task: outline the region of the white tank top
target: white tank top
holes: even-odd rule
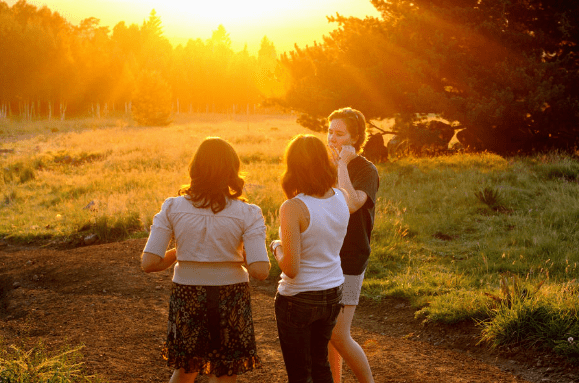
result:
[[[281,295],[292,296],[301,292],[325,290],[339,286],[344,282],[344,278],[339,255],[347,229],[350,214],[344,196],[340,190],[334,188],[334,195],[324,199],[301,194],[294,197],[302,201],[309,211],[310,221],[308,228],[301,235],[300,271],[294,279],[290,278],[282,272],[278,290]]]

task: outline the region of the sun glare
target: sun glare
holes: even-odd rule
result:
[[[161,19],[165,36],[173,43],[186,43],[189,38],[207,39],[219,25],[223,25],[231,37],[235,51],[242,49],[244,44],[248,44],[251,51],[257,51],[261,39],[265,36],[274,42],[279,51],[292,49],[295,43],[301,46],[321,40],[321,36],[336,27],[328,24],[325,16],[339,14],[361,17],[368,15],[378,15],[369,0],[294,0],[290,1],[272,0],[160,0],[93,0],[89,1],[69,0],[26,0],[37,7],[47,6],[53,11],[57,11],[69,21],[75,24],[88,17],[95,17],[100,20],[102,26],[112,27],[119,22],[142,24],[153,8]],[[5,0],[11,6],[19,0]]]
[[[192,16],[199,16],[206,20],[212,20],[213,24],[218,23],[222,24],[231,22],[236,23],[241,22],[245,23],[252,22],[259,22],[265,17],[275,17],[285,11],[287,11],[287,2],[270,1],[262,0],[240,1],[237,0],[233,1],[215,1],[193,2],[181,2],[175,1],[172,3],[180,3],[180,7],[183,12]]]
[[[251,26],[257,24],[261,24],[268,25],[273,22],[277,23],[292,16],[295,11],[304,7],[303,0],[293,1],[249,0],[243,1],[235,0],[189,1],[167,0],[163,2],[153,1],[146,1],[151,7],[156,9],[157,13],[173,19],[187,20],[191,23],[209,25],[214,27],[220,24],[225,25],[242,25]]]
[[[259,0],[250,0],[242,1],[236,0],[196,1],[187,1],[167,0],[161,3],[151,1],[146,4],[156,10],[163,20],[167,37],[181,36],[186,37],[198,37],[205,30],[205,37],[210,37],[210,32],[216,29],[219,25],[223,25],[234,41],[238,43],[248,43],[251,50],[257,51],[261,40],[265,35],[272,40],[281,51],[291,48],[297,42],[320,40],[323,33],[327,33],[330,28],[324,16],[335,13],[333,6],[328,6],[327,2],[318,3],[304,0],[285,1]],[[197,36],[192,31],[198,31]],[[238,45],[236,49],[243,47]]]

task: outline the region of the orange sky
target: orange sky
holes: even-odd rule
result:
[[[27,2],[40,8],[45,5],[53,11],[57,11],[70,22],[76,25],[83,19],[94,16],[102,21],[99,25],[112,27],[120,21],[124,21],[128,24],[136,23],[140,25],[148,16],[151,10],[155,9],[162,21],[165,35],[175,45],[186,42],[190,38],[208,39],[219,24],[223,25],[229,34],[235,51],[240,51],[246,43],[251,53],[257,53],[262,36],[267,36],[274,44],[279,53],[293,49],[294,42],[301,46],[312,45],[314,41],[322,42],[321,36],[336,28],[335,24],[329,24],[326,19],[326,15],[333,15],[337,12],[345,16],[354,16],[362,18],[367,15],[379,16],[369,0],[192,0],[186,1],[166,0],[29,0]],[[4,0],[11,7],[17,0]]]

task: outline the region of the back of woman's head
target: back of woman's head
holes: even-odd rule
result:
[[[329,123],[333,120],[339,119],[343,120],[351,136],[354,140],[353,145],[357,152],[359,152],[366,140],[366,121],[364,115],[359,111],[349,107],[345,107],[334,111],[329,115],[328,119]]]
[[[330,161],[327,150],[323,142],[318,138],[312,135],[298,135],[292,139],[286,148],[284,159],[286,166],[282,179],[282,188],[287,198],[292,198],[298,194],[303,193],[307,195],[323,195],[336,183],[337,177],[337,173],[335,168]]]
[[[189,195],[196,207],[205,208],[211,208],[215,214],[225,208],[229,199],[240,199],[243,190],[244,180],[239,176],[240,162],[239,157],[231,145],[223,139],[216,137],[209,137],[204,140],[197,150],[189,165],[190,184],[183,187],[179,190],[179,195]]]

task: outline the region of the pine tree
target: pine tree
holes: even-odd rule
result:
[[[163,79],[159,73],[152,71],[144,70],[138,77],[132,105],[133,118],[138,124],[146,126],[163,126],[167,125],[171,122],[172,96],[171,90],[167,82]]]

